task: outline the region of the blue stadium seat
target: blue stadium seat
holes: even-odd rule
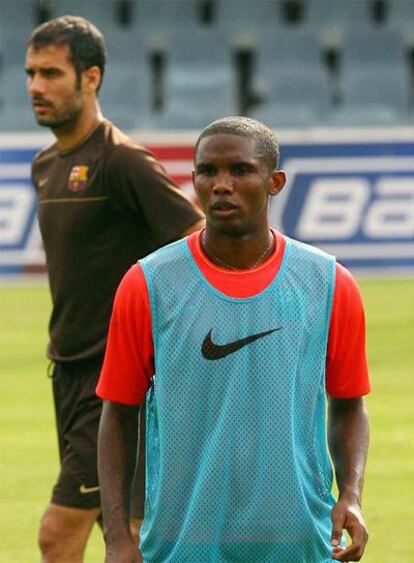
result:
[[[200,0],[136,0],[134,15],[134,25],[152,50],[158,51],[162,51],[166,49],[170,33],[174,33],[177,30],[183,29],[187,30],[198,29],[201,25],[199,17]]]
[[[29,34],[31,30],[38,24],[36,10],[36,2],[33,0],[1,0],[0,11],[0,27],[2,33],[8,30],[12,32],[20,34],[20,39],[24,41],[25,36]]]
[[[207,28],[191,28],[187,29],[176,29],[171,32],[168,37],[167,50],[166,55],[169,65],[192,67],[197,67],[200,63],[205,67],[225,66],[230,70],[232,65],[231,50],[226,37],[220,30],[215,29],[211,30]]]
[[[136,27],[126,28],[127,29],[112,28],[105,33],[105,39],[107,47],[107,54],[109,63],[130,61],[139,66],[147,64],[150,57],[150,52],[143,36]]]
[[[279,4],[277,0],[256,0],[252,1],[240,0],[217,0],[216,7],[216,18],[219,25],[231,26],[234,24],[249,26],[250,25],[261,25],[269,23],[277,25],[281,20],[280,15]]]
[[[3,69],[11,66],[18,65],[24,68],[26,53],[26,46],[32,29],[28,30],[27,33],[19,32],[17,33],[15,29],[6,29],[2,31],[1,41],[2,45],[1,60]]]
[[[255,57],[256,61],[254,74],[258,77],[262,77],[269,72],[276,72],[279,65],[288,65],[290,64],[308,67],[309,66],[319,67],[323,64],[322,52],[317,39],[314,33],[308,30],[296,29],[270,30],[267,28],[262,31],[255,53]]]
[[[388,65],[377,65],[365,67],[350,68],[342,73],[342,102],[329,121],[333,124],[346,124],[348,120],[350,125],[388,125],[405,123],[409,113],[410,105],[410,96],[409,79],[407,69],[403,67],[392,67]]]
[[[388,3],[388,16],[387,21],[390,26],[395,28],[401,30],[404,38],[409,45],[414,45],[414,0],[390,0]]]
[[[344,37],[341,50],[341,64],[344,69],[363,65],[376,64],[388,64],[394,66],[403,66],[407,64],[407,59],[402,34],[396,30],[380,27],[376,29],[361,31],[357,29],[347,31]]]
[[[21,106],[25,105],[29,107],[30,105],[30,97],[27,91],[25,70],[23,65],[18,64],[14,65],[10,65],[4,68],[2,75],[0,97],[1,101],[9,106],[19,105]]]
[[[173,31],[168,39],[168,48],[165,53],[166,59],[164,75],[165,79],[162,84],[162,98],[168,101],[168,108],[171,104],[180,105],[180,101],[174,101],[178,96],[178,92],[189,101],[192,91],[199,99],[202,88],[211,88],[214,93],[219,90],[218,77],[223,79],[223,92],[228,88],[231,81],[231,89],[233,89],[235,70],[233,63],[231,50],[225,38],[219,30],[197,29],[190,28],[186,30],[181,29]],[[182,92],[184,86],[188,88],[188,92]],[[207,77],[211,79],[213,84],[209,85]],[[203,96],[209,104],[208,96]]]
[[[372,0],[306,0],[305,7],[304,25],[309,27],[317,32],[323,43],[329,46],[335,46],[340,43],[343,34],[346,30],[360,27],[364,29],[368,29],[374,25],[372,13]]]
[[[250,46],[255,44],[260,36],[263,26],[268,26],[276,30],[283,25],[278,0],[256,0],[252,1],[240,0],[218,0],[215,4],[217,26],[228,35],[232,43],[236,46]]]
[[[100,91],[99,97],[104,115],[113,120],[119,127],[130,129],[139,126],[146,127],[151,120],[152,104],[151,79],[147,66],[137,66],[134,62],[128,63],[123,63],[117,62],[108,65],[105,78]]]
[[[1,133],[13,132],[34,131],[39,131],[39,127],[35,119],[33,111],[27,105],[16,105],[11,107],[3,106],[0,111],[0,115]]]
[[[331,90],[327,74],[322,67],[299,67],[291,65],[275,68],[275,72],[267,74],[266,83],[266,99],[261,105],[250,110],[249,114],[253,117],[275,127],[292,127],[317,125],[326,120],[331,106]]]
[[[172,27],[197,25],[200,21],[200,0],[136,0],[134,19],[135,23],[142,29],[161,28],[168,30]]]
[[[171,69],[166,73],[165,88],[166,95],[164,108],[157,120],[157,125],[162,128],[183,129],[201,128],[213,120],[226,115],[233,115],[237,113],[236,92],[233,76],[226,69],[220,68],[210,68],[189,72],[185,69],[178,70]]]
[[[119,0],[54,0],[53,7],[53,17],[65,15],[72,15],[81,16],[89,20],[103,32],[105,33],[110,29],[120,25],[119,16]]]
[[[0,85],[0,97],[1,105],[0,122],[2,131],[13,131],[32,130],[37,128],[37,127],[26,86],[26,77],[23,65],[13,65],[4,69]]]

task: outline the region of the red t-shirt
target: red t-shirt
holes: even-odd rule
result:
[[[140,265],[136,263],[125,275],[117,291],[113,309],[105,358],[96,393],[103,399],[125,404],[134,405],[142,403],[154,373],[154,354],[149,296],[145,278]],[[370,391],[365,342],[365,318],[360,291],[350,272],[337,262],[333,307],[330,321],[326,365],[326,391],[333,398],[350,398],[365,395]],[[282,234],[273,230],[276,242],[274,252],[265,262],[256,268],[242,271],[235,271],[222,268],[214,264],[205,256],[200,244],[200,232],[187,236],[187,243],[194,259],[209,283],[222,293],[235,298],[246,298],[261,292],[270,284],[279,271],[283,259],[286,241]]]

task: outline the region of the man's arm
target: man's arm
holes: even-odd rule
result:
[[[339,492],[339,498],[332,511],[331,517],[333,524],[332,535],[333,559],[340,561],[359,561],[363,554],[368,538],[368,533],[361,513],[361,499],[369,440],[369,428],[368,417],[363,398],[342,399],[331,398],[329,404],[328,436],[329,446],[334,465]],[[348,531],[352,543],[344,550],[338,547],[341,535],[344,529]]]
[[[131,486],[136,457],[139,407],[119,404],[109,401],[104,401],[98,436],[98,468],[106,548],[105,563],[140,563],[142,559],[137,546],[133,541],[130,531],[130,498]]]

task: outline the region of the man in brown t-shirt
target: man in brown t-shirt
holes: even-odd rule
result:
[[[54,362],[53,386],[61,466],[61,471],[39,529],[39,543],[43,562],[81,562],[91,528],[100,515],[100,504],[96,457],[96,443],[101,404],[94,391],[102,363],[113,297],[119,282],[128,268],[137,260],[161,246],[193,231],[202,226],[202,215],[166,175],[162,167],[150,153],[102,117],[97,98],[105,67],[105,48],[102,34],[89,22],[79,17],[65,16],[46,23],[35,29],[29,40],[26,61],[28,88],[38,124],[52,128],[57,142],[38,154],[32,164],[32,178],[38,194],[40,227],[46,253],[53,307],[50,323],[50,340],[47,356]],[[137,490],[142,489],[142,483],[137,483]]]

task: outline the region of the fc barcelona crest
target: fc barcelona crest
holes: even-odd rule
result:
[[[74,166],[71,171],[69,177],[68,184],[68,188],[73,192],[77,192],[81,191],[84,187],[87,181],[88,177],[88,173],[89,167],[87,166]]]

